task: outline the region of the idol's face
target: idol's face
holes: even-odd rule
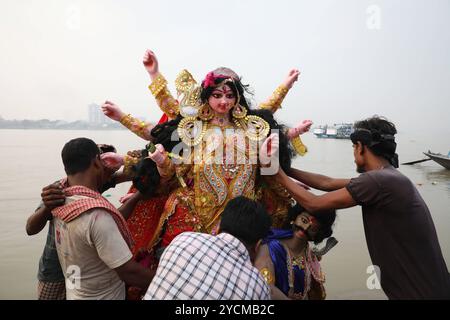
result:
[[[299,237],[297,238],[302,238],[307,241],[314,241],[315,238],[320,228],[320,224],[315,217],[306,212],[302,212],[301,214],[297,216],[295,220],[292,223],[294,232],[294,236]]]
[[[231,108],[235,107],[236,101],[236,96],[229,86],[225,84],[214,89],[211,95],[208,100],[210,107],[217,113],[221,114],[225,114],[229,112]]]

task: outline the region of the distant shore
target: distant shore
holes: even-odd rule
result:
[[[125,128],[119,123],[114,122],[96,123],[81,120],[70,122],[59,120],[50,120],[46,119],[36,120],[8,120],[0,119],[0,129],[39,129],[46,130],[50,129],[63,130],[124,130]]]

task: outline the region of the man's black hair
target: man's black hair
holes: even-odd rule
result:
[[[396,144],[394,136],[397,132],[395,125],[386,119],[378,116],[375,116],[361,121],[357,121],[354,125],[354,131],[351,135],[351,141],[355,144],[359,141],[368,148],[376,155],[384,158],[390,162],[394,167],[398,167],[398,155],[395,153],[397,144]]]
[[[260,203],[242,196],[238,196],[228,202],[222,214],[220,226],[220,230],[230,234],[244,242],[247,246],[251,246],[257,243],[261,239],[262,239],[268,234],[271,224],[271,219],[265,208]]]
[[[99,148],[92,139],[84,138],[76,138],[66,143],[63,148],[61,153],[62,159],[64,166],[65,171],[67,175],[73,175],[77,173],[83,172],[88,169],[94,159],[99,156],[100,152]]]
[[[104,144],[97,144],[100,150],[100,154],[106,153],[109,152],[117,153],[117,152],[116,148],[112,145]]]

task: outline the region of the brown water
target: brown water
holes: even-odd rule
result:
[[[85,136],[99,143],[107,143],[114,144],[120,153],[143,147],[143,141],[126,131],[70,131],[48,130],[0,130],[0,223],[0,299],[36,299],[36,277],[39,258],[44,246],[47,229],[36,236],[27,236],[25,230],[26,219],[34,211],[40,200],[40,194],[42,187],[64,176],[60,155],[60,151],[65,142],[73,138]],[[365,240],[360,208],[356,207],[339,211],[334,236],[339,240],[339,244],[323,258],[322,265],[327,277],[326,287],[329,299],[385,299],[382,290],[368,290],[366,283],[369,276],[366,271],[371,264]],[[401,166],[400,170],[414,182],[431,210],[442,250],[448,267],[450,263],[450,171],[431,161],[412,166]],[[303,139],[310,151],[307,155],[294,161],[295,167],[336,177],[356,177],[351,144],[348,140],[333,140],[317,139],[311,134],[306,134]],[[447,153],[450,148],[449,134],[437,133],[420,134],[413,132],[398,134],[398,151],[401,162],[422,159],[421,152],[430,149],[435,152]],[[118,205],[118,198],[126,192],[129,184],[123,184],[105,193],[114,204]]]

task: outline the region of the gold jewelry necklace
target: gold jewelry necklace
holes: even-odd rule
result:
[[[286,244],[282,243],[283,247],[285,248],[286,254],[286,258],[288,277],[288,282],[289,286],[288,297],[292,297],[292,298],[301,300],[305,299],[309,291],[310,281],[310,275],[307,268],[305,263],[304,254],[306,255],[307,246],[304,251],[299,257],[293,258],[291,254],[291,250],[289,248]],[[304,270],[304,281],[303,292],[299,293],[294,293],[294,280],[295,278],[294,267],[296,265],[301,269],[299,270]],[[299,265],[297,259],[302,258]]]
[[[216,113],[212,119],[211,121],[216,125],[217,125],[220,127],[225,127],[227,124],[228,126],[230,122],[228,118],[228,114],[218,114]]]
[[[196,119],[196,117],[186,117],[181,120],[178,126],[177,131],[181,140],[188,146],[195,146],[199,144],[202,140],[206,132],[207,128],[207,121],[203,122]]]
[[[265,120],[258,116],[254,115],[248,115],[242,119],[238,119],[234,118],[233,121],[237,127],[244,130],[245,134],[250,140],[255,141],[260,141],[265,139],[268,135],[270,131],[270,126]]]
[[[303,249],[301,253],[299,255],[295,256],[292,254],[292,251],[286,243],[285,247],[286,251],[290,253],[289,254],[291,257],[292,262],[293,266],[297,265],[300,269],[304,269],[305,267],[305,249]]]

